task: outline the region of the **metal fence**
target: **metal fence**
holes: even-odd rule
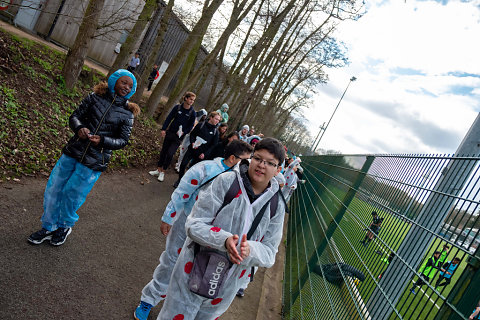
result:
[[[480,187],[479,156],[383,155],[326,155],[304,158],[302,164],[305,182],[299,185],[290,202],[291,210],[288,223],[286,260],[284,276],[283,313],[285,319],[467,319],[480,299],[479,245],[480,241]],[[453,271],[449,279],[448,270]],[[455,267],[456,257],[460,260]]]

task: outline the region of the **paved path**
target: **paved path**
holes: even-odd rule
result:
[[[130,319],[143,287],[150,279],[166,241],[159,230],[162,213],[173,189],[174,175],[167,175],[164,183],[160,183],[146,175],[146,170],[131,169],[124,172],[103,174],[79,211],[80,219],[65,244],[59,247],[53,247],[46,243],[36,246],[28,244],[26,239],[29,234],[39,228],[43,194],[46,178],[23,178],[18,182],[0,183],[0,259],[1,263],[0,282],[0,319]],[[248,320],[256,319],[260,301],[265,304],[259,314],[267,319],[281,319],[278,315],[281,289],[281,261],[275,275],[277,287],[265,292],[269,296],[261,298],[263,286],[264,270],[259,272],[244,298],[236,298],[230,309],[221,319]],[[153,310],[149,319],[155,319],[159,311],[159,306]]]

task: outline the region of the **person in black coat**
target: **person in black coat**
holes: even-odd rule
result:
[[[171,163],[173,156],[177,150],[186,134],[190,133],[194,125],[196,113],[193,107],[193,104],[196,98],[195,92],[186,92],[183,97],[183,103],[176,105],[172,108],[163,124],[161,131],[162,138],[164,138],[161,153],[157,165],[157,169],[149,172],[150,175],[154,176],[158,176],[157,180],[163,182],[164,180],[165,172]]]
[[[187,166],[191,160],[191,165],[193,165],[208,158],[213,147],[218,143],[219,135],[217,125],[222,118],[218,112],[214,111],[209,114],[207,121],[197,124],[190,134],[190,144],[180,166],[179,174],[179,178],[174,186],[176,186],[183,176]]]
[[[127,145],[133,125],[134,116],[139,114],[140,108],[135,103],[129,103],[127,99],[133,95],[136,89],[136,80],[132,73],[121,68],[110,76],[107,83],[103,82],[94,87],[94,92],[86,97],[70,117],[69,122],[70,127],[75,134],[63,149],[63,154],[57,162],[50,175],[44,194],[44,211],[41,219],[42,223],[42,229],[30,235],[28,241],[33,244],[39,244],[49,239],[51,244],[57,246],[63,244],[78,218],[76,212],[84,202],[88,194],[103,171],[105,171],[110,160],[113,150],[121,149]]]
[[[214,146],[211,151],[207,159],[212,160],[218,157],[224,157],[225,149],[227,144],[234,140],[238,140],[239,136],[237,132],[232,132]]]
[[[148,78],[149,83],[148,86],[147,91],[151,91],[151,88],[158,74],[158,65],[155,64]]]

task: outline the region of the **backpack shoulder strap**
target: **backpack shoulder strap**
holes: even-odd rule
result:
[[[278,197],[279,199],[278,193],[280,192],[276,192],[273,196],[270,201],[270,219],[271,219],[275,216],[278,206]]]
[[[226,206],[231,203],[231,202],[237,195],[240,189],[239,181],[237,176],[235,176],[235,178],[232,184],[228,190],[224,197],[224,200],[221,206],[217,212],[216,215]]]

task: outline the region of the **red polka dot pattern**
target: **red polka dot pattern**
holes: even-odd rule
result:
[[[212,227],[210,230],[214,232],[219,232],[221,229],[222,228],[216,227]]]
[[[185,199],[189,198],[189,195],[188,194],[184,194],[183,197],[183,199]]]
[[[192,185],[198,185],[198,180],[194,179],[192,179],[191,182]]]
[[[172,218],[176,216],[176,211],[175,211],[173,212],[172,212],[170,216],[172,217]]]
[[[187,262],[185,265],[184,269],[185,273],[190,274],[192,270],[193,266],[193,262]]]
[[[242,194],[242,190],[239,190],[239,191],[235,197],[236,198],[237,198]]]
[[[178,314],[171,320],[182,320],[184,319],[184,315],[182,314]]]
[[[221,298],[215,298],[217,299],[213,299],[211,303],[212,305],[216,305],[220,303],[223,299]]]
[[[195,199],[196,202],[198,199],[198,194]]]
[[[161,295],[161,298],[166,298],[166,295]]]
[[[246,272],[246,269],[242,270],[241,275],[240,273],[239,279],[243,277]]]
[[[182,248],[180,248],[177,250],[178,254],[182,253],[181,252]]]
[[[251,278],[251,274],[249,274],[248,277]]]
[[[264,237],[263,235],[260,241],[261,243],[263,241]]]
[[[288,183],[286,183],[285,186],[288,186]]]

